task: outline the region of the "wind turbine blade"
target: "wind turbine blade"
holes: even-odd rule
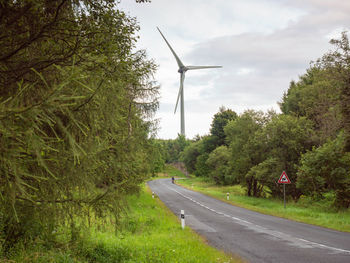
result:
[[[222,66],[187,66],[185,67],[189,70],[201,69],[216,68],[222,68]]]
[[[176,60],[179,67],[179,68],[184,67],[184,65],[175,52],[172,48],[169,43],[164,36],[158,27],[157,28],[158,30],[165,41],[173,54]]]
[[[180,75],[180,86],[177,99],[175,108],[174,113],[175,115],[177,108],[178,104],[183,88],[185,76],[185,74],[183,71]]]

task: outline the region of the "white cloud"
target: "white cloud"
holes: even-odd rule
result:
[[[197,134],[208,134],[213,115],[219,110],[219,107],[223,105],[240,113],[247,109],[267,110],[273,108],[278,110],[277,104],[292,79],[296,80],[307,68],[311,60],[316,60],[331,48],[328,42],[330,38],[339,37],[340,32],[350,28],[350,2],[342,0],[237,0],[233,1],[221,0],[212,1],[192,0],[153,0],[148,4],[138,4],[130,0],[123,0],[120,6],[129,11],[131,16],[136,16],[141,25],[139,48],[147,49],[149,56],[155,59],[160,66],[155,78],[161,83],[161,92],[160,109],[156,117],[161,118],[159,138],[175,138],[180,128],[179,114],[173,114],[179,86],[179,76],[175,59],[156,29],[158,25],[185,65],[223,65],[222,69],[187,72],[185,83],[186,136],[190,138]]]
[[[237,72],[237,75],[246,75],[251,73],[255,71],[254,70],[253,68],[249,68],[241,67],[243,68],[239,68]]]

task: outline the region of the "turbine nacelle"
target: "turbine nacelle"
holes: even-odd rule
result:
[[[185,67],[181,67],[178,69],[178,73],[185,73],[188,69],[188,68],[184,66]]]

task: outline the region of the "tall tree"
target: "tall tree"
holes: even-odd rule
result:
[[[227,137],[227,141],[229,142],[229,150],[231,155],[229,162],[230,169],[226,179],[232,183],[239,183],[247,188],[247,194],[250,196],[257,196],[257,180],[252,177],[245,177],[251,168],[258,164],[263,160],[262,151],[257,148],[257,144],[253,142],[257,132],[262,129],[269,119],[268,114],[266,115],[262,112],[258,111],[248,110],[242,114],[235,120],[231,121],[225,128],[225,133]]]
[[[335,50],[329,52],[316,62],[315,65],[317,67],[324,70],[327,74],[327,78],[335,82],[335,84],[340,93],[339,101],[342,117],[342,123],[344,128],[345,142],[344,152],[350,152],[350,85],[350,47],[347,32],[343,32],[340,39],[333,39],[329,42],[335,46]]]
[[[219,112],[214,115],[211,125],[210,133],[214,140],[215,144],[215,148],[222,145],[226,144],[225,140],[225,136],[224,129],[228,122],[236,119],[237,118],[237,114],[233,111],[231,109],[227,109],[224,106],[220,107]]]
[[[339,100],[340,96],[337,82],[333,79],[328,79],[328,73],[326,70],[315,67],[310,67],[304,75],[300,76],[299,82],[292,81],[288,90],[284,95],[280,107],[283,113],[300,117],[304,116],[313,121],[315,130],[318,138],[318,144],[322,144],[330,138],[335,138],[340,129],[343,127]]]
[[[153,128],[152,123],[146,119],[157,109],[158,88],[151,79],[156,65],[147,59],[144,51],[134,51],[138,26],[135,19],[116,9],[115,1],[65,0],[48,1],[44,0],[22,1],[13,0],[0,3],[0,118],[0,240],[8,246],[14,243],[22,236],[28,235],[30,239],[44,231],[48,236],[58,224],[71,223],[74,238],[75,215],[89,216],[90,212],[100,217],[110,210],[117,219],[123,207],[123,199],[126,194],[136,192],[140,184],[150,170],[149,162],[150,143],[148,139]]]
[[[301,158],[301,154],[311,149],[313,143],[313,135],[312,122],[304,117],[296,117],[294,116],[281,114],[273,117],[271,121],[267,123],[265,127],[256,134],[253,145],[254,143],[257,149],[264,152],[264,158],[254,169],[250,171],[250,176],[254,176],[256,179],[269,187],[273,196],[282,196],[283,193],[276,182],[284,169],[287,173],[289,178],[291,179],[292,183],[287,189],[287,194],[291,196],[296,200],[299,198],[302,193],[296,186],[297,176],[297,166]]]

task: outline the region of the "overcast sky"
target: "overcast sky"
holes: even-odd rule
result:
[[[136,4],[134,0],[122,0],[119,7],[131,16],[137,17],[140,27],[138,48],[147,50],[148,57],[153,59],[159,67],[155,77],[161,86],[160,107],[156,116],[159,121],[158,137],[163,139],[176,138],[180,130],[180,112],[173,114],[179,87],[179,75],[176,61],[156,28],[159,27],[185,65],[220,65],[224,68],[187,71],[184,85],[186,137],[191,138],[198,134],[203,135],[208,134],[213,116],[222,105],[240,114],[248,109],[263,110],[274,109],[279,112],[278,102],[288,88],[291,80],[298,80],[298,76],[304,74],[311,61],[320,57],[332,47],[329,43],[330,38],[339,38],[342,31],[350,29],[350,0],[185,0],[154,0],[147,4]]]

